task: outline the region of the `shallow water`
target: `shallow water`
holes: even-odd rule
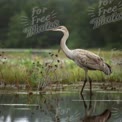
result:
[[[88,93],[86,91],[82,98],[78,93],[66,93],[62,94],[56,93],[58,94],[38,95],[19,95],[1,94],[0,97],[0,122],[81,122],[84,118],[84,122],[122,122],[122,94],[112,93],[95,93],[91,98]],[[106,117],[108,120],[105,121]],[[108,118],[108,115],[112,115],[110,116]],[[99,115],[102,114],[101,116]],[[104,121],[103,120],[104,117]]]

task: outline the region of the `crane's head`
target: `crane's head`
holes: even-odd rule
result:
[[[59,31],[64,32],[68,32],[67,28],[64,26],[58,26],[58,27],[50,29],[48,30],[51,31]]]
[[[63,33],[68,35],[69,37],[69,33],[66,27],[64,26],[60,26],[50,29],[46,30],[49,31],[58,31],[63,32]],[[60,52],[60,49],[57,51]]]

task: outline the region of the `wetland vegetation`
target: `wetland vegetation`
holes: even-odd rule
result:
[[[30,50],[23,50],[22,52],[14,51],[13,52],[9,51],[4,51],[4,50],[0,52],[0,80],[1,86],[12,85],[10,86],[14,85],[14,87],[19,88],[24,85],[25,85],[26,88],[31,89],[37,89],[42,90],[54,84],[76,84],[84,80],[84,71],[80,68],[73,62],[66,58],[64,54],[62,52],[58,53],[57,52],[56,50],[47,50],[43,51],[39,50],[38,51]],[[104,83],[107,81],[113,82],[115,83],[122,82],[122,52],[117,50],[117,51],[111,50],[113,51],[94,50],[90,50],[100,55],[107,63],[109,63],[112,67],[112,74],[109,76],[103,75],[105,74],[99,71],[91,71],[89,72],[90,76],[93,80],[93,82],[100,82]]]

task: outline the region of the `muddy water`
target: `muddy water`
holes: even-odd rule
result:
[[[89,97],[89,93],[85,92],[83,96],[81,96],[77,93],[62,93],[42,95],[34,95],[30,94],[30,95],[5,94],[1,94],[0,97],[0,122],[82,122],[84,119],[84,122],[122,122],[122,95],[121,93],[107,92],[109,93],[104,92],[94,93],[94,95]]]

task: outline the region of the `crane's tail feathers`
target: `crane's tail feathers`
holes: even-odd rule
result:
[[[107,75],[110,75],[112,73],[111,66],[109,64],[105,63],[104,66],[103,72]]]

